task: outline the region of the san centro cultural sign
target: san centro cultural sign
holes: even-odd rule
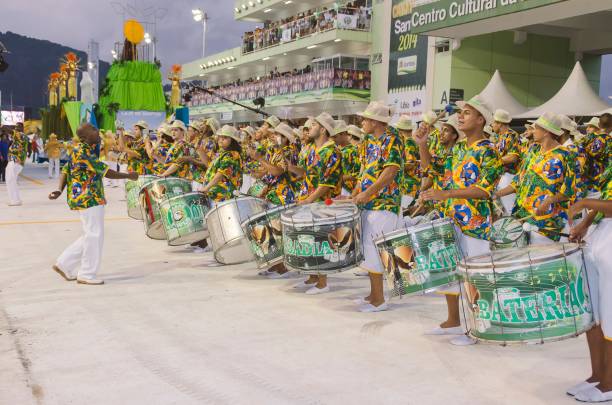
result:
[[[489,18],[522,11],[561,2],[567,0],[439,0],[425,3],[417,0],[406,0],[394,5],[392,11],[395,22],[394,31],[399,32],[417,34]]]

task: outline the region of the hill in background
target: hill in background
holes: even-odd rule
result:
[[[11,53],[3,56],[10,66],[4,73],[0,73],[0,91],[2,91],[2,107],[10,107],[12,94],[12,106],[24,108],[26,113],[26,119],[39,119],[39,109],[46,106],[48,100],[47,89],[47,82],[49,74],[59,69],[60,58],[68,52],[74,52],[81,60],[81,68],[86,70],[87,56],[86,52],[78,50],[45,40],[31,38],[8,31],[4,33],[0,32],[0,40]],[[100,86],[101,86],[110,66],[108,62],[100,61]]]

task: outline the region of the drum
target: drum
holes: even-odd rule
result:
[[[205,216],[211,208],[210,200],[203,193],[193,192],[174,197],[164,200],[160,203],[160,214],[169,245],[174,246],[189,244],[200,241],[208,237],[209,233],[204,220]]]
[[[284,263],[287,269],[307,274],[324,275],[348,270],[357,266],[363,261],[363,247],[361,241],[361,221],[359,209],[353,203],[345,203],[328,206],[323,203],[315,203],[296,207],[285,211],[281,215],[282,231],[284,250]]]
[[[144,185],[149,183],[157,179],[158,177],[150,175],[140,175],[137,181],[128,180],[125,184],[125,192],[127,204],[127,212],[129,217],[134,219],[141,220],[143,219],[142,213],[138,197],[141,189]]]
[[[374,241],[378,251],[387,276],[387,281],[395,296],[410,295],[422,295],[456,283],[456,267],[461,258],[453,222],[449,217],[397,230],[383,235]]]
[[[503,217],[495,221],[492,225],[490,239],[491,250],[515,247],[526,247],[529,243],[528,233],[524,231],[522,223],[514,218],[507,216],[508,217]]]
[[[256,180],[249,188],[247,194],[254,197],[261,198],[262,198],[267,186],[266,185],[266,184],[259,180]]]
[[[560,340],[575,336],[588,330],[593,325],[593,316],[589,294],[587,275],[584,265],[582,248],[575,244],[550,244],[498,250],[486,255],[469,258],[457,265],[458,273],[464,287],[463,299],[465,304],[471,336],[482,341],[504,343],[542,343],[546,341]]]
[[[162,221],[159,207],[161,202],[172,197],[192,192],[191,182],[187,180],[179,178],[160,178],[143,186],[139,192],[139,196],[146,236],[155,239],[162,240],[166,239],[166,233]]]
[[[236,264],[254,260],[253,254],[251,253],[249,240],[246,237],[241,225],[246,219],[264,211],[267,209],[267,203],[263,200],[252,197],[242,197],[224,201],[220,203],[205,215],[205,220],[209,231],[215,258],[219,263],[226,264]]]
[[[250,243],[251,250],[256,259],[257,263],[259,269],[266,269],[283,262],[283,242],[282,235],[281,214],[288,209],[292,208],[293,205],[275,207],[251,217],[242,223],[242,227]]]

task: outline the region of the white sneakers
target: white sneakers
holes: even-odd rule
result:
[[[67,274],[56,265],[53,265],[52,268],[58,274],[67,281],[72,281],[76,280],[76,277],[72,276]]]
[[[465,332],[463,328],[461,326],[445,328],[439,326],[423,334],[428,335],[463,335]]]
[[[18,202],[14,202],[8,203],[8,206],[20,206],[22,205],[22,201],[16,201]]]
[[[102,285],[104,284],[104,280],[100,279],[81,279],[77,278],[77,282],[78,284],[91,285]]]
[[[573,386],[566,391],[566,394],[570,396],[574,396],[579,393],[579,392],[589,388],[594,387],[600,383],[598,382],[590,383],[587,381],[583,381]]]
[[[464,334],[451,339],[450,343],[453,345],[458,346],[466,346],[473,345],[477,343],[476,339],[472,338],[472,337],[465,334]]]
[[[290,272],[288,271],[282,274],[274,271],[275,272],[270,272],[267,274],[267,278],[272,279],[282,279],[287,278],[290,276]]]
[[[574,397],[577,401],[584,402],[595,403],[612,401],[612,390],[604,393],[594,386],[582,390],[576,393]]]
[[[323,288],[319,288],[315,285],[306,291],[307,296],[308,295],[316,295],[326,293],[330,291],[330,287],[328,286],[327,286]]]
[[[380,312],[385,311],[389,309],[387,302],[384,302],[378,306],[375,306],[369,303],[362,304],[359,308],[359,312],[366,313]]]

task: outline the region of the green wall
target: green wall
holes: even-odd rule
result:
[[[527,107],[533,107],[541,104],[550,99],[564,84],[574,65],[574,53],[569,51],[569,39],[565,38],[529,34],[523,44],[517,45],[513,44],[513,34],[510,30],[463,39],[460,49],[453,51],[451,67],[451,88],[464,88],[466,98],[472,97],[484,88],[497,68],[500,72],[509,90],[517,100]],[[600,76],[601,56],[584,55],[582,65],[593,88],[598,94]]]

